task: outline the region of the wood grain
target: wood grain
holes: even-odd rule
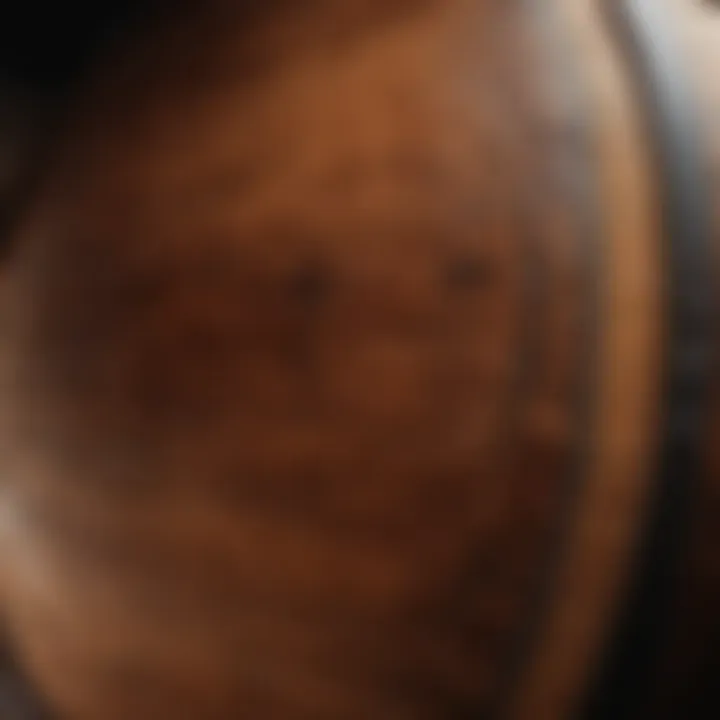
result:
[[[3,382],[2,607],[20,658],[60,714],[73,720],[145,718],[428,718],[476,716],[496,706],[545,581],[544,570],[564,518],[584,368],[585,258],[577,236],[585,209],[556,168],[579,160],[542,89],[544,68],[522,2],[320,3],[253,14],[228,3],[206,4],[153,31],[97,74],[31,215],[16,237],[3,320],[9,351]]]
[[[598,265],[603,271],[599,280],[598,335],[595,341],[593,413],[585,474],[566,533],[550,607],[544,617],[537,645],[510,709],[510,718],[541,720],[576,717],[625,597],[632,559],[644,527],[646,501],[652,489],[661,374],[662,306],[662,270],[659,252],[659,215],[648,147],[629,78],[618,57],[596,2],[556,2],[553,15],[558,37],[565,37],[566,57],[578,58],[575,68],[582,79],[581,122],[588,126],[590,154],[596,172],[592,186],[596,196]]]
[[[665,316],[659,197],[638,98],[594,0],[551,0],[542,10],[523,0],[314,0],[302,3],[213,0],[158,14],[133,41],[109,48],[75,104],[0,274],[0,620],[22,672],[60,720],[413,719],[509,717],[519,720],[572,720],[624,603],[655,477]],[[709,449],[709,474],[695,512],[695,528],[658,692],[647,718],[688,717],[693,699],[714,683],[718,626],[718,452]],[[706,131],[708,174],[720,178],[717,92],[708,69],[718,64],[716,27],[695,14],[687,50]]]

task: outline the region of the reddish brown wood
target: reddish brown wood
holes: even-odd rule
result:
[[[6,395],[7,501],[3,590],[10,628],[28,667],[57,707],[76,718],[176,717],[442,717],[491,709],[506,686],[511,661],[537,603],[558,525],[564,516],[577,439],[587,271],[576,228],[587,221],[585,204],[562,177],[559,162],[582,163],[537,82],[548,72],[520,3],[324,4],[316,10],[288,8],[254,17],[220,3],[162,30],[99,79],[16,247],[6,311],[13,379]]]
[[[592,0],[554,0],[547,16],[521,0],[238,2],[211,0],[160,18],[131,44],[114,50],[81,95],[39,192],[16,235],[0,286],[0,615],[23,670],[58,715],[69,720],[377,718],[387,720],[486,717],[495,712],[536,720],[570,718],[623,599],[629,561],[641,531],[655,454],[662,317],[657,203],[647,148],[639,134],[639,109],[606,33],[593,25]],[[714,588],[715,481],[700,507],[689,588]],[[710,603],[699,609],[693,593],[685,612],[697,639],[717,620]]]

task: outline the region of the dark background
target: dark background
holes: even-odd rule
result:
[[[125,32],[143,19],[152,3],[137,0],[84,3],[72,0],[68,2],[51,3],[24,2],[20,4],[9,3],[9,9],[0,10],[0,77],[6,82],[31,88],[36,91],[47,91],[65,88],[81,76],[99,50],[121,32]]]

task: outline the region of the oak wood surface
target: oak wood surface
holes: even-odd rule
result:
[[[395,720],[505,716],[530,720],[572,719],[623,601],[652,486],[659,418],[664,286],[656,185],[637,98],[593,0],[552,0],[545,14],[523,0],[315,0],[306,3],[210,1],[157,17],[133,42],[111,49],[79,96],[32,203],[21,217],[0,276],[0,617],[19,667],[60,720],[383,718]],[[647,720],[688,707],[694,676],[715,677],[706,638],[716,625],[716,452],[698,507],[683,599],[666,668],[680,672]],[[688,51],[707,129],[709,173],[720,169],[720,134],[715,131],[709,26],[695,14],[687,23],[706,35]]]

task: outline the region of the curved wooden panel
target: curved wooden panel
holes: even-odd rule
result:
[[[661,486],[668,350],[672,350],[672,258],[664,244],[663,176],[636,76],[597,0],[324,1],[258,4],[215,0],[184,5],[96,68],[18,233],[0,287],[0,615],[22,667],[51,707],[67,720],[404,719],[487,717],[521,720],[571,720],[579,715],[629,600],[656,493]],[[695,676],[715,677],[709,638],[718,628],[716,451],[709,450],[708,475],[695,498],[693,529],[654,678],[667,679],[645,709],[648,720],[690,712]],[[707,68],[718,66],[717,24],[685,7],[677,21],[703,126],[708,173],[720,193],[719,95]]]
[[[71,718],[224,718],[242,713],[265,717],[433,717],[490,711],[499,703],[541,598],[587,431],[588,335],[594,283],[584,235],[592,198],[578,196],[568,173],[592,174],[581,147],[566,142],[565,122],[541,88],[551,78],[523,3],[330,4],[319,11],[284,9],[272,18],[219,3],[168,26],[98,79],[33,215],[18,236],[6,313],[11,354],[4,437],[3,608],[24,662],[56,706]]]

